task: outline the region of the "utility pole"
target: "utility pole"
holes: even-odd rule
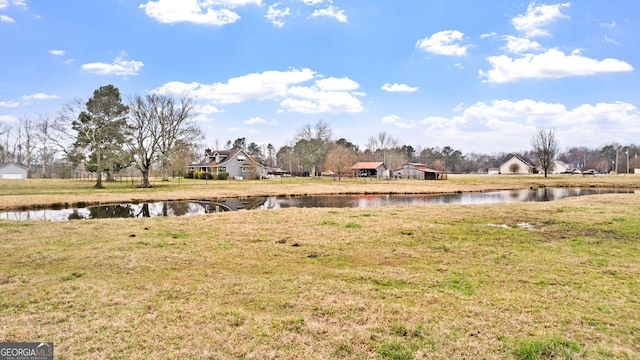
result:
[[[629,151],[628,147],[626,151],[627,159],[626,166],[627,170],[626,172],[628,176],[629,172]]]

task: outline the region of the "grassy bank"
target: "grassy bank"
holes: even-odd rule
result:
[[[173,178],[166,182],[156,179],[152,180],[154,187],[150,189],[137,189],[138,180],[134,179],[105,183],[106,189],[97,190],[93,188],[94,182],[90,181],[46,179],[14,180],[0,180],[0,209],[28,208],[47,205],[70,206],[79,203],[91,205],[136,201],[183,200],[209,200],[230,197],[257,196],[338,194],[375,193],[444,193],[550,187],[589,187],[640,188],[640,176],[631,175],[605,176],[585,176],[575,175],[543,177],[538,175],[524,176],[450,175],[448,180],[442,181],[355,179],[343,178],[339,181],[333,178],[289,178],[265,180],[237,181],[213,181]]]
[[[603,195],[564,199],[559,202],[462,206],[445,205],[362,209],[292,209],[222,213],[191,217],[91,220],[61,223],[0,221],[0,341],[54,341],[58,359],[84,358],[303,359],[423,359],[545,359],[552,358],[637,359],[640,353],[640,195],[630,195]]]

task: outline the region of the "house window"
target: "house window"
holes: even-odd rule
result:
[[[226,172],[226,167],[222,166],[220,167],[219,168],[219,172]]]
[[[237,160],[239,161],[243,161],[246,160],[246,157],[242,155],[238,155],[240,156],[237,156]]]
[[[242,172],[246,172],[247,173],[252,172],[252,167],[248,166],[242,166],[241,169]]]

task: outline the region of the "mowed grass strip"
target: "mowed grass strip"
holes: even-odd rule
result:
[[[550,358],[633,359],[640,357],[640,194],[587,196],[554,202],[463,206],[444,205],[361,209],[294,209],[231,212],[192,217],[90,220],[61,223],[0,221],[0,341],[54,341],[57,359],[87,358],[300,359],[402,359],[425,358],[543,359]]]

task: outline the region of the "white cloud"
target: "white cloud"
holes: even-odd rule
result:
[[[279,27],[283,27],[285,23],[283,19],[284,18],[290,15],[290,11],[289,7],[282,9],[277,9],[276,6],[280,5],[276,3],[269,6],[265,18],[269,20],[274,26]]]
[[[216,104],[228,104],[239,103],[252,100],[267,100],[274,99],[280,102],[281,108],[278,112],[325,113],[352,113],[364,110],[361,101],[356,97],[365,95],[356,91],[359,87],[358,83],[348,78],[323,78],[310,69],[292,69],[288,71],[267,71],[260,73],[254,73],[230,79],[225,83],[215,83],[210,85],[197,83],[169,82],[152,91],[156,93],[184,93],[200,100],[208,100]],[[317,79],[312,85],[304,86],[304,83]]]
[[[291,112],[306,113],[315,113],[319,112],[317,103],[313,102],[309,100],[303,100],[291,98],[283,100],[280,104],[282,108],[280,112],[284,112],[285,109]]]
[[[640,137],[640,128],[634,125],[640,121],[640,112],[636,106],[625,102],[584,104],[569,110],[564,104],[542,102],[529,99],[517,100],[496,100],[489,102],[479,102],[465,108],[462,114],[450,118],[431,116],[417,122],[424,126],[424,135],[434,139],[434,145],[449,145],[455,148],[482,149],[489,152],[506,152],[529,149],[529,140],[537,128],[554,128],[560,147],[584,145],[585,143],[597,145],[609,142],[619,142],[623,139],[632,139]],[[597,129],[608,129],[605,133]]]
[[[402,120],[399,116],[395,115],[387,115],[382,118],[382,122],[385,123],[389,123],[397,127],[406,129],[410,128],[414,128],[418,127],[418,123],[414,121],[408,121]]]
[[[417,87],[412,87],[405,84],[401,84],[395,83],[392,84],[386,83],[380,88],[383,90],[389,92],[414,92],[419,90],[419,88]]]
[[[267,124],[267,122],[266,120],[259,117],[253,117],[249,119],[248,119],[242,122],[248,125],[261,124]]]
[[[393,123],[400,120],[400,117],[396,115],[387,115],[382,118],[382,122],[385,123]]]
[[[608,28],[610,29],[616,27],[617,25],[616,21],[612,21],[611,23],[601,23],[600,26],[604,28]]]
[[[531,1],[525,14],[518,15],[510,20],[515,29],[523,33],[528,37],[545,36],[551,35],[542,27],[544,27],[560,19],[568,19],[569,17],[561,12],[562,8],[570,7],[571,3],[566,3],[550,5],[540,5],[536,6],[535,2]]]
[[[253,73],[238,77],[229,79],[226,83],[215,83],[210,85],[197,83],[170,82],[152,91],[155,92],[185,93],[198,99],[206,99],[218,104],[226,104],[239,103],[250,100],[264,100],[287,96],[289,88],[292,85],[308,81],[314,78],[315,72],[309,69],[303,69],[301,70],[294,69],[287,71],[267,71],[260,73]]]
[[[26,95],[22,96],[22,99],[33,99],[42,100],[59,99],[59,96],[55,95],[52,95],[44,93],[34,93],[36,94]]]
[[[8,16],[4,15],[0,15],[0,22],[14,22],[16,21],[12,18]]]
[[[294,86],[289,89],[290,97],[282,101],[280,105],[283,109],[291,112],[312,113],[356,113],[364,110],[362,103],[355,94],[345,91],[329,91],[323,90],[315,86],[308,87],[300,86]]]
[[[511,53],[517,54],[532,50],[537,50],[541,49],[541,45],[538,42],[530,40],[526,38],[520,38],[515,36],[507,35],[501,38],[506,41],[506,45],[502,48]]]
[[[494,32],[490,32],[492,33],[485,33],[480,35],[481,40],[482,39],[495,37],[497,34]]]
[[[273,126],[278,124],[277,120],[268,121],[260,117],[253,117],[243,121],[244,124],[251,125],[264,125]]]
[[[462,32],[455,30],[445,30],[434,34],[430,37],[420,40],[416,43],[416,47],[428,52],[438,55],[457,56],[467,55],[465,54],[470,45],[460,45],[459,43],[463,38],[464,34]]]
[[[485,77],[487,82],[504,83],[529,78],[559,78],[573,76],[582,76],[608,72],[625,72],[632,71],[633,67],[626,62],[620,60],[609,58],[602,60],[596,60],[582,56],[575,52],[569,55],[555,49],[551,49],[546,52],[541,54],[535,55],[528,54],[516,59],[513,59],[505,55],[497,56],[492,56],[487,59],[492,66],[492,69],[485,72],[480,69],[479,73],[481,77]]]
[[[215,106],[206,104],[208,105],[198,105],[196,108],[196,112],[200,114],[210,114],[223,112]]]
[[[460,111],[464,110],[464,106],[465,106],[464,102],[460,102],[451,110],[454,112],[462,112]]]
[[[323,3],[324,0],[301,0],[307,5],[312,6],[317,5]]]
[[[158,0],[156,1],[149,1],[145,4],[139,5],[139,8],[143,9],[148,16],[161,22],[170,24],[182,22],[220,26],[236,22],[241,18],[237,13],[229,9],[234,7],[252,4],[261,4],[261,1],[210,1],[188,0]],[[214,9],[214,5],[219,6]]]
[[[317,9],[312,13],[311,17],[328,17],[333,18],[337,20],[342,23],[347,23],[349,18],[344,14],[344,10],[340,10],[340,9],[331,5],[324,9]]]
[[[116,75],[120,76],[137,75],[140,69],[144,66],[143,62],[131,60],[131,61],[123,59],[126,55],[126,53],[121,53],[121,55],[115,58],[111,64],[98,62],[83,64],[81,68],[85,71],[90,73],[102,75]]]
[[[619,45],[619,43],[615,40],[611,38],[609,38],[606,34],[604,37],[604,41],[615,45]]]
[[[566,106],[559,104],[553,104],[526,99],[517,101],[503,100],[495,100],[489,103],[483,102],[479,102],[471,106],[464,110],[463,115],[465,122],[489,125],[495,120],[516,119],[524,123],[536,122],[539,125],[546,125],[544,119],[561,114],[566,113]]]
[[[16,117],[12,115],[0,115],[0,122],[4,122],[15,123],[19,122],[19,119]]]
[[[63,56],[67,53],[64,50],[54,49],[50,50],[48,50],[49,53],[56,56]]]
[[[26,0],[0,0],[0,9],[2,9],[6,8],[10,6],[14,6],[21,7],[26,9],[27,7]]]
[[[226,7],[233,8],[250,5],[262,6],[262,0],[202,0],[200,5],[204,7],[215,6],[221,6]]]
[[[356,82],[346,77],[340,78],[328,77],[330,78],[324,78],[316,81],[316,85],[320,90],[327,91],[348,91],[355,90],[359,88],[359,84]]]
[[[0,101],[0,107],[14,108],[19,106],[20,104],[19,102],[15,101]]]

